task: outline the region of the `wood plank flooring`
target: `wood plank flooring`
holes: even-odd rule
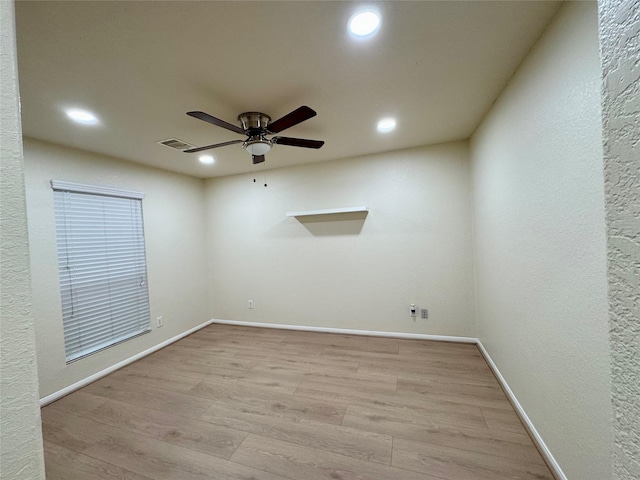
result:
[[[117,479],[122,480],[201,480],[205,479],[254,480],[447,480],[554,479],[475,345],[412,340],[212,325],[43,408],[42,415],[47,480]]]

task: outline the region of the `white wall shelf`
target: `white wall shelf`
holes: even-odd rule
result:
[[[345,213],[368,212],[368,208],[365,206],[356,206],[354,207],[347,207],[327,209],[313,210],[305,211],[287,212],[285,216],[289,217],[313,216],[317,215],[338,214]]]

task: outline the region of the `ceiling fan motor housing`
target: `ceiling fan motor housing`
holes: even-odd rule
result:
[[[246,112],[239,115],[237,119],[241,122],[243,130],[248,131],[249,136],[265,134],[269,123],[271,122],[271,118],[266,114],[258,112]]]

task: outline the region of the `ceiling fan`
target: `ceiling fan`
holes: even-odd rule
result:
[[[188,115],[239,134],[248,136],[246,140],[235,140],[184,150],[184,153],[193,153],[238,143],[242,143],[244,149],[252,155],[253,164],[265,162],[265,154],[276,144],[317,149],[323,147],[324,141],[277,136],[267,139],[268,135],[275,134],[316,116],[316,112],[307,106],[302,106],[273,122],[268,115],[258,112],[244,112],[237,117],[243,127],[231,124],[201,111],[191,111],[186,113]]]

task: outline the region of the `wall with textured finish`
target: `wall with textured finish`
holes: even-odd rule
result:
[[[475,336],[474,317],[468,154],[468,143],[459,142],[270,171],[256,176],[242,175],[207,181],[207,206],[210,300],[214,317],[233,320],[368,330]],[[353,206],[364,205],[370,209],[368,215],[350,214],[288,219],[286,212]],[[429,309],[428,320],[410,318],[408,312],[410,302]],[[247,309],[248,299],[254,300],[255,309]]]
[[[29,256],[22,157],[22,148],[16,56],[13,2],[1,1],[0,7],[0,141],[0,329],[0,478],[4,480],[34,480],[45,479],[38,398],[38,387],[29,264]]]
[[[600,105],[600,64],[598,50],[597,9],[595,2],[566,2],[471,139],[471,149],[476,263],[477,319],[479,336],[536,428],[569,479],[602,480],[611,478],[612,426],[607,311],[606,251]]]
[[[614,413],[614,474],[617,479],[640,479],[640,90],[640,0],[600,0],[599,7],[603,85],[603,128],[606,216],[608,244],[608,262],[610,337],[612,361],[612,393]]]
[[[173,337],[210,319],[207,304],[205,246],[204,186],[202,180],[74,149],[41,142],[26,138],[24,142],[25,175],[33,284],[33,309],[35,318],[41,397],[46,396]],[[145,193],[143,212],[152,328],[151,332],[67,365],[65,361],[52,189],[49,183],[51,179],[64,180],[133,190]],[[163,316],[165,326],[156,329],[155,320],[156,316]]]

